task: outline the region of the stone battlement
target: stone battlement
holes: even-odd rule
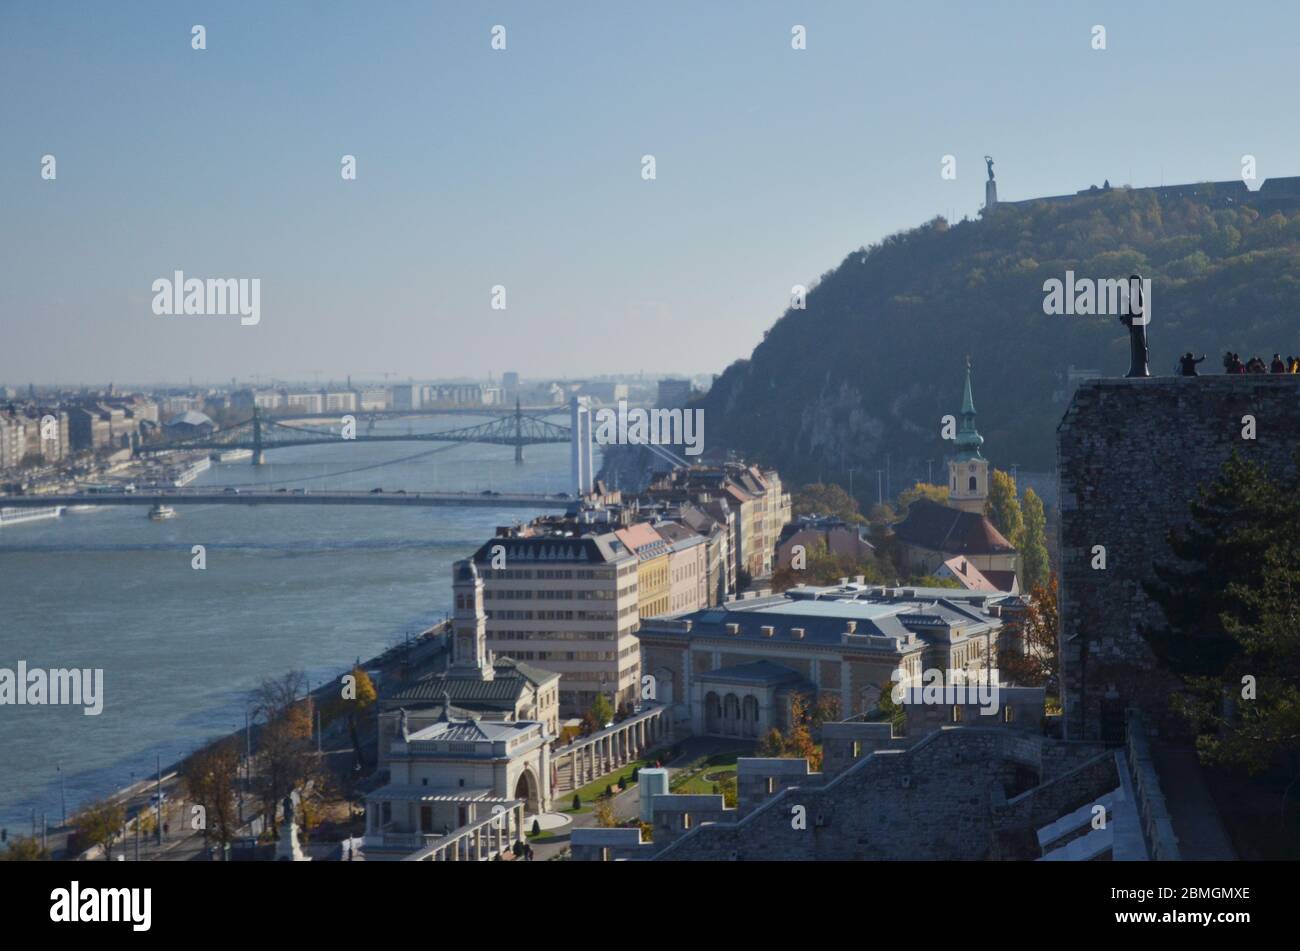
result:
[[[1130,704],[1143,710],[1153,724],[1168,723],[1168,694],[1174,680],[1158,671],[1139,629],[1161,623],[1159,608],[1146,596],[1142,583],[1153,576],[1153,564],[1169,557],[1167,533],[1190,520],[1189,503],[1203,486],[1216,478],[1233,449],[1277,472],[1290,471],[1292,450],[1300,444],[1300,376],[1260,374],[1089,380],[1080,384],[1058,428],[1058,462],[1060,482],[1060,611],[1066,738],[1123,741],[1123,709]],[[1244,416],[1254,420],[1255,439],[1243,438]],[[1104,550],[1104,568],[1092,567]]]

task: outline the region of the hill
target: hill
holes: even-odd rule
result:
[[[875,470],[890,461],[895,491],[927,473],[926,460],[934,460],[936,475],[950,445],[939,438],[940,418],[960,409],[964,360],[971,356],[979,430],[986,438],[985,453],[998,467],[1044,470],[1054,466],[1055,428],[1068,403],[1067,367],[1088,368],[1119,377],[1128,370],[1128,333],[1115,317],[1045,315],[1044,281],[1064,280],[1069,269],[1079,278],[1122,279],[1137,271],[1152,280],[1150,340],[1152,374],[1172,374],[1177,356],[1187,350],[1209,355],[1200,371],[1220,374],[1222,353],[1229,348],[1247,356],[1300,352],[1300,209],[1267,210],[1241,205],[1207,185],[1170,196],[1153,190],[1114,189],[1074,199],[1001,206],[988,216],[951,225],[941,218],[850,254],[809,291],[805,310],[790,309],[768,330],[750,357],[730,365],[703,400],[712,446],[726,445],[779,470],[794,482],[835,481],[848,485],[848,469],[857,469],[858,498],[874,502]]]

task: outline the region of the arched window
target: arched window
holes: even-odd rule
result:
[[[977,488],[977,480],[976,476],[971,475],[969,479],[969,491],[975,492]]]

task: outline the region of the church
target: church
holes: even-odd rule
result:
[[[908,573],[931,574],[951,578],[969,589],[993,590],[1013,594],[1020,593],[1017,577],[1018,552],[984,514],[989,492],[990,465],[981,452],[984,440],[976,429],[970,367],[968,362],[959,426],[954,438],[955,452],[949,463],[949,503],[944,505],[925,499],[912,502],[905,520],[894,527],[894,537],[899,544],[902,562],[899,567]]]

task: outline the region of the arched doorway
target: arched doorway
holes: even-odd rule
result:
[[[720,733],[720,722],[722,717],[721,702],[717,694],[710,691],[704,698],[705,714],[705,733],[710,735]]]
[[[525,767],[519,777],[514,790],[514,798],[525,801],[525,814],[536,814],[541,811],[540,794],[536,777],[530,767]]]
[[[746,695],[742,702],[742,736],[752,738],[758,736],[759,704],[757,698],[751,695]]]
[[[729,735],[738,735],[740,731],[740,699],[734,694],[728,693],[724,699],[723,712],[724,732]]]

